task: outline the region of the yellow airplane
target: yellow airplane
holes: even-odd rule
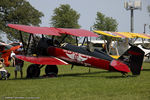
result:
[[[105,31],[97,30],[92,31],[101,35],[109,36],[115,38],[137,38],[150,39],[150,35],[149,35],[142,33],[138,33],[124,32],[115,32]],[[117,59],[121,56],[118,55],[110,55],[114,58]]]

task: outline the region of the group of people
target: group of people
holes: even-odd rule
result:
[[[15,57],[15,53],[15,52],[12,51],[10,56],[12,61],[12,66],[16,68],[14,69],[15,77],[16,79],[17,77],[17,72],[20,71],[20,75],[22,79],[23,77],[23,73],[22,68],[24,64],[24,61],[21,60]],[[0,79],[4,79],[7,80],[9,78],[10,74],[5,68],[4,61],[4,59],[2,58],[0,58]],[[22,54],[22,51],[17,51],[16,53],[18,54]]]

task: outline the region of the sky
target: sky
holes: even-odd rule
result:
[[[46,27],[44,26],[48,27],[50,26],[49,22],[50,23],[51,16],[53,16],[54,10],[55,8],[60,7],[61,4],[69,4],[71,7],[73,9],[79,13],[80,13],[80,16],[79,23],[82,29],[90,30],[90,26],[91,27],[94,25],[97,12],[100,12],[104,14],[105,16],[115,18],[118,24],[118,31],[125,32],[130,32],[130,10],[126,10],[124,7],[124,2],[126,1],[128,2],[129,0],[31,0],[27,0],[34,8],[40,11],[44,14],[44,17],[42,18],[42,22],[39,26]],[[150,18],[149,14],[147,10],[147,6],[150,5],[150,0],[141,0],[142,2],[142,10],[134,10],[134,32],[141,33],[143,33],[144,29],[144,24],[147,24],[146,29],[146,33],[150,33],[148,25],[150,25]],[[131,1],[133,1],[134,0],[130,0]]]

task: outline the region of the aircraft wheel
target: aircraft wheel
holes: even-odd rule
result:
[[[29,65],[29,67],[27,69],[27,78],[30,78],[39,77],[40,73],[40,70],[39,65],[35,64],[33,64]]]
[[[56,65],[47,65],[45,69],[46,76],[53,77],[57,77],[58,71],[58,69]]]

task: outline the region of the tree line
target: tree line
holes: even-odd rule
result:
[[[28,25],[39,26],[41,22],[41,18],[45,15],[44,14],[33,7],[28,1],[24,0],[0,0],[0,30],[5,32],[7,35],[8,39],[13,40],[19,40],[19,38],[18,31],[7,27],[7,24],[19,24]],[[50,26],[60,28],[78,28],[82,27],[78,24],[79,17],[80,19],[80,15],[78,12],[71,8],[72,7],[68,4],[63,4],[56,8],[55,8],[50,20]],[[97,13],[97,17],[96,17],[94,25],[90,25],[92,26],[97,30],[117,31],[118,24],[116,20],[111,17],[108,17],[103,14],[104,13],[98,12]],[[25,39],[26,41],[27,39],[28,34],[23,34]],[[70,36],[68,40],[68,41],[73,40],[71,36]],[[148,12],[150,13],[150,5],[148,8]],[[62,37],[57,37],[60,38]]]
[[[19,38],[18,31],[9,28],[8,29],[7,24],[13,23],[11,24],[19,24],[28,25],[39,26],[41,22],[41,18],[45,15],[44,14],[33,7],[28,1],[24,0],[0,0],[0,30],[5,32],[7,35],[8,39],[12,40],[16,39],[17,41]],[[82,27],[78,24],[79,17],[80,19],[80,15],[78,12],[71,8],[69,4],[63,4],[59,7],[54,9],[53,15],[51,18],[50,22],[50,26],[60,28],[78,28]],[[100,12],[97,12],[97,16],[96,21],[94,25],[95,29],[106,30],[112,31],[116,31],[117,29],[117,24],[116,20],[110,17],[106,17],[105,15]],[[26,39],[28,34],[23,34],[25,39]],[[70,40],[72,39],[67,39]]]

